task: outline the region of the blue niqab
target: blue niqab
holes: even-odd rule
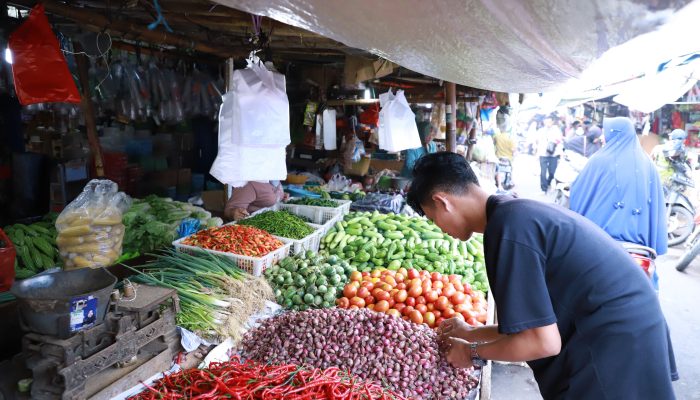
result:
[[[643,150],[637,138],[634,127],[629,118],[607,118],[602,126],[607,144],[592,157],[571,187],[570,208],[598,225],[616,240],[640,244],[654,249],[660,255],[667,252],[667,233],[665,219],[665,202],[661,180],[655,167],[651,160]]]

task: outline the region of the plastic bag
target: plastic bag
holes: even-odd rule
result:
[[[75,83],[60,49],[59,43],[52,29],[44,12],[44,7],[40,2],[32,10],[28,18],[10,35],[9,44],[14,59],[12,67],[15,87],[19,101],[23,105],[57,102],[80,103],[81,98]]]
[[[108,180],[92,180],[85,187],[83,191],[74,201],[70,203],[58,217],[56,221],[57,236],[56,242],[66,270],[88,267],[95,268],[110,266],[120,257],[125,227],[122,223],[122,215],[129,207],[131,203],[131,198],[122,192],[118,192],[117,184]]]
[[[286,93],[285,75],[270,71],[255,58],[248,60],[247,68],[240,70],[235,70],[232,75],[232,97],[227,106],[232,108],[233,119],[230,134],[232,134],[232,143],[236,145],[251,146],[285,146],[291,143],[290,138],[289,102]]]
[[[352,181],[346,177],[340,174],[335,174],[329,181],[327,185],[329,191],[345,191],[352,183]]]
[[[322,127],[324,150],[337,150],[336,121],[336,111],[333,109],[327,109],[323,111],[322,118]]]
[[[411,109],[406,99],[402,90],[398,90],[395,96],[391,91],[384,94],[380,95],[380,101],[382,108],[379,114],[379,132],[378,130],[379,147],[390,152],[396,152],[409,149],[418,148],[422,146],[415,120],[415,115]]]
[[[354,148],[352,158],[352,162],[356,163],[360,161],[365,154],[366,156],[366,151],[364,146],[364,142],[355,135],[354,137],[353,135],[354,144]]]

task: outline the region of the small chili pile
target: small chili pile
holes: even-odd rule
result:
[[[286,400],[305,399],[313,400],[334,399],[383,399],[402,400],[406,398],[384,389],[378,384],[356,378],[334,367],[325,370],[300,368],[294,365],[273,365],[249,361],[243,362],[235,356],[231,361],[222,363],[213,363],[206,369],[188,369],[164,377],[151,386],[145,385],[146,389],[129,400],[174,399],[215,399],[226,398],[244,400],[273,400],[282,399]]]
[[[239,225],[227,225],[219,227],[213,228],[200,231],[184,240],[182,244],[200,247],[205,249],[231,253],[251,257],[261,257],[283,246],[283,243],[269,234],[269,233],[255,227]]]
[[[271,234],[285,238],[289,238],[299,240],[313,233],[315,229],[310,226],[300,217],[286,211],[267,211],[257,215],[238,221],[238,224],[242,225],[253,226],[265,230]]]

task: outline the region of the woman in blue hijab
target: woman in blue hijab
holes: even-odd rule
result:
[[[652,248],[660,255],[667,252],[667,233],[665,217],[665,201],[662,184],[658,173],[652,161],[643,150],[637,138],[633,123],[628,117],[606,118],[602,126],[606,145],[592,157],[571,187],[570,196],[570,209],[586,217],[598,225],[616,240],[638,244]]]

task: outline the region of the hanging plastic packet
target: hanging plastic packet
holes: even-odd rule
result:
[[[185,218],[180,224],[177,230],[178,239],[192,235],[200,230],[201,224],[199,220],[194,218]]]

